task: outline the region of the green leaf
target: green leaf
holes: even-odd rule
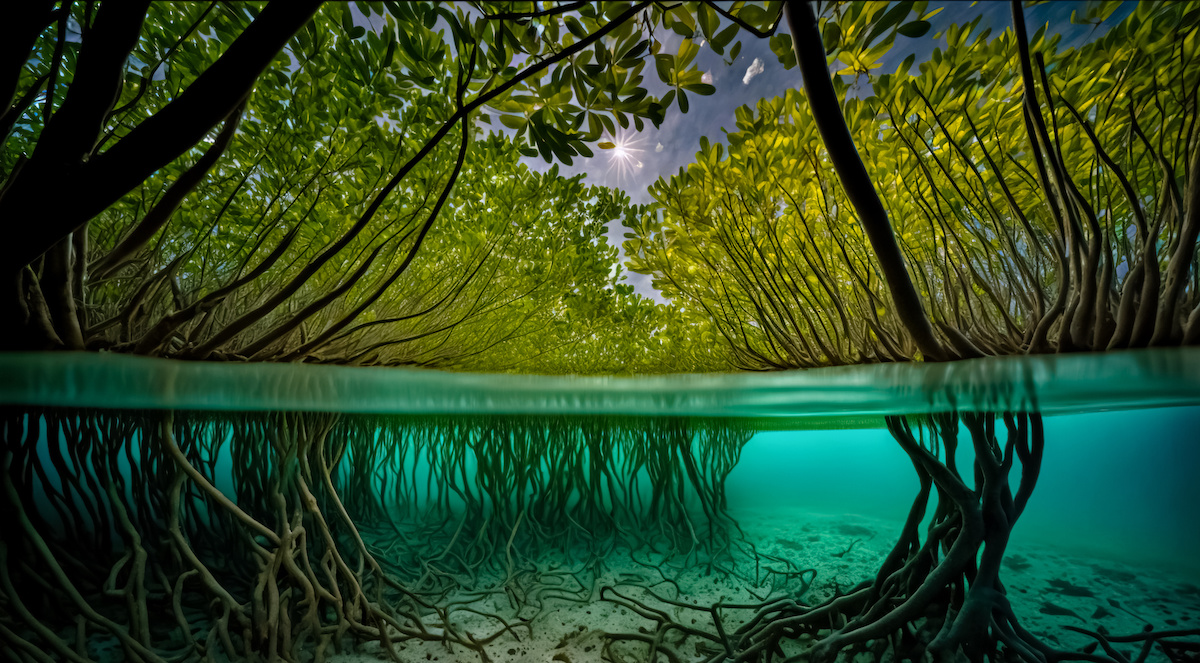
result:
[[[719,22],[718,16],[715,10],[709,5],[705,3],[700,6],[698,17],[700,26],[705,39],[712,41],[716,32]]]
[[[672,55],[663,55],[655,55],[655,62],[656,70],[660,80],[664,83],[673,84],[672,71],[675,67],[675,57]]]
[[[509,128],[516,130],[520,130],[524,129],[527,123],[526,119],[522,116],[508,115],[499,115],[500,123]]]
[[[796,65],[796,56],[793,48],[791,35],[787,34],[782,34],[771,37],[769,44],[772,51],[776,56],[779,61],[786,69],[790,69]]]
[[[898,3],[884,14],[882,18],[876,23],[866,39],[864,46],[869,46],[877,38],[889,30],[896,25],[908,15],[911,10],[914,3],[910,0],[906,0]]]
[[[622,1],[620,2],[608,2],[601,5],[603,8],[605,18],[612,20],[628,9],[631,3],[626,1]]]
[[[397,46],[394,34],[388,44],[385,56],[381,63],[381,67],[384,69],[389,68],[392,62],[393,62]]]
[[[768,27],[763,24],[767,22],[768,16],[764,9],[755,5],[744,5],[737,14],[737,17],[751,26],[758,28]]]
[[[724,49],[736,36],[740,28],[737,24],[731,24],[717,34],[710,40],[710,44],[717,53],[722,54]]]
[[[571,33],[576,37],[581,39],[586,37],[588,35],[588,31],[584,28],[578,19],[569,15],[564,18],[564,22]]]
[[[678,52],[676,56],[675,65],[677,73],[681,70],[687,68],[698,54],[700,49],[698,45],[691,39],[684,39],[681,43]]]
[[[903,35],[910,38],[918,38],[924,36],[930,30],[931,25],[928,21],[918,20],[903,25],[898,28],[898,32]]]
[[[614,149],[617,147],[614,143],[606,141],[597,143],[598,148],[606,150]]]
[[[827,56],[839,47],[841,40],[841,30],[837,23],[830,21],[825,24],[822,35],[823,45],[825,49]]]

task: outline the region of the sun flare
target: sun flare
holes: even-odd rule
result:
[[[644,166],[640,155],[645,151],[640,146],[644,138],[636,134],[625,134],[607,139],[612,146],[607,149],[610,164],[604,174],[609,183],[619,186],[624,186],[633,183],[633,178]]]

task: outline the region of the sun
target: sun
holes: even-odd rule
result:
[[[634,133],[623,133],[606,139],[601,145],[607,153],[609,164],[604,174],[605,184],[620,186],[633,183],[634,177],[644,166],[640,156],[644,151],[639,145],[643,142],[644,138]],[[607,142],[611,147],[605,146]]]

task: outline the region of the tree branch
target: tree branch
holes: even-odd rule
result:
[[[143,246],[168,222],[185,197],[199,184],[227,149],[238,125],[245,106],[241,106],[228,117],[222,130],[208,150],[195,163],[176,179],[153,207],[146,213],[141,222],[128,233],[108,254],[96,261],[91,270],[96,278],[105,278],[110,271]]]
[[[202,73],[184,92],[157,113],[137,126],[112,148],[84,163],[78,159],[85,154],[64,154],[72,145],[60,145],[47,127],[49,146],[44,139],[0,202],[0,219],[25,219],[59,191],[65,179],[77,185],[72,197],[63,201],[48,222],[29,229],[25,241],[0,248],[0,264],[26,265],[56,242],[119,199],[158,170],[196,145],[212,127],[226,118],[245,99],[255,82],[291,37],[311,18],[320,3],[316,0],[297,0],[286,3],[276,1],[269,4],[214,64]],[[146,0],[135,3],[108,3],[102,6],[91,33],[107,37],[107,49],[100,53],[120,63],[105,62],[120,73],[137,37],[137,30],[129,30],[135,8],[143,7],[138,19],[139,28]],[[93,78],[103,78],[104,70],[95,75],[85,75],[83,56],[67,100],[54,119],[54,125],[73,126],[77,112],[67,113],[72,96],[92,100],[90,118],[98,112],[100,120],[110,110],[115,97],[102,94]],[[89,150],[100,127],[80,127],[73,133],[79,141],[87,128]],[[106,30],[105,10],[125,21]],[[98,97],[106,100],[102,108],[94,100]]]
[[[559,5],[552,8],[539,11],[529,12],[501,12],[494,14],[484,13],[485,18],[492,20],[515,20],[519,21],[556,15],[578,10],[589,3],[585,1],[579,1]],[[481,10],[487,3],[480,3],[477,8]]]
[[[17,90],[21,73],[40,34],[54,20],[54,0],[29,0],[23,2],[13,3],[5,9],[4,28],[0,35],[0,104],[7,108]]]

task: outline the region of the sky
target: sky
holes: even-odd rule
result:
[[[564,177],[584,173],[586,182],[625,190],[635,204],[651,202],[647,187],[660,177],[668,177],[694,160],[701,136],[707,136],[711,142],[727,144],[723,128],[735,130],[735,109],[743,104],[753,107],[759,99],[783,95],[787,89],[802,87],[799,69],[785,70],[771,50],[766,39],[759,39],[743,31],[739,36],[743,48],[733,65],[726,65],[723,57],[704,46],[695,63],[717,90],[712,96],[689,95],[690,111],[684,115],[673,105],[659,129],[647,123],[645,131],[616,137],[628,155],[621,155],[618,150],[595,150],[594,158],[578,158],[572,166],[559,166]],[[930,2],[929,11],[941,6],[944,10],[930,19],[933,27],[926,36],[916,39],[898,36],[894,47],[881,62],[880,72],[894,71],[908,54],[915,53],[917,64],[928,59],[935,47],[945,46],[945,37],[932,38],[952,24],[964,24],[983,14],[979,29],[991,28],[997,33],[1011,25],[1011,5],[1003,1],[964,2]],[[1097,31],[1091,26],[1070,24],[1072,10],[1082,10],[1086,2],[1052,2],[1026,7],[1026,21],[1031,35],[1039,26],[1049,23],[1052,31],[1063,35],[1063,48],[1085,43],[1129,15],[1133,2],[1126,2]],[[650,276],[626,272],[626,280],[639,293],[663,302],[661,295],[650,286]],[[649,93],[661,96],[668,88],[660,83],[649,64],[643,73]],[[610,225],[607,235],[610,244],[620,249],[625,229],[617,222]],[[676,52],[681,38],[673,33],[664,44],[664,52]],[[529,166],[543,172],[551,166],[539,157],[525,159]],[[786,21],[778,29],[786,34]]]

